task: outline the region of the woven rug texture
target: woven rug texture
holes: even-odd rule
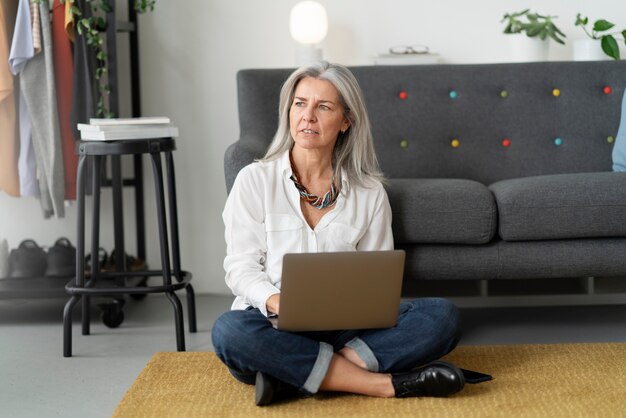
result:
[[[599,343],[593,344],[509,345],[491,346],[461,346],[444,358],[462,367],[492,374],[495,380],[477,385],[466,385],[463,391],[448,398],[424,398],[384,399],[346,394],[323,393],[304,399],[290,400],[264,407],[254,406],[254,387],[237,382],[213,352],[159,352],[152,357],[115,410],[113,417],[360,417],[474,417],[502,416],[511,417],[626,417],[626,343]]]

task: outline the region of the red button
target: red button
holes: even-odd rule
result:
[[[507,147],[511,146],[510,145],[510,140],[507,138],[506,138],[502,140],[502,146]]]
[[[603,89],[604,94],[608,95],[612,93],[612,88],[609,86],[605,86]]]
[[[405,91],[401,91],[399,94],[399,98],[402,100],[406,100],[408,97],[408,93]]]

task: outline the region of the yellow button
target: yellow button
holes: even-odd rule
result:
[[[507,98],[509,94],[507,90],[502,90],[500,93],[500,97],[503,98]]]
[[[451,146],[454,148],[456,148],[460,146],[460,141],[456,138],[451,141]]]
[[[404,149],[408,148],[409,144],[407,140],[402,140],[400,143],[400,147]]]
[[[558,88],[554,88],[552,91],[552,95],[555,97],[559,97],[561,93],[561,92]]]
[[[613,136],[608,136],[607,138],[607,142],[609,143],[613,143],[615,139]]]

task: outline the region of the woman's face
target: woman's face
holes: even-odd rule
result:
[[[290,132],[297,147],[310,150],[327,151],[332,154],[339,132],[344,131],[349,127],[350,123],[344,115],[344,110],[340,100],[338,91],[329,81],[308,77],[301,79],[296,87],[293,101],[289,112]]]

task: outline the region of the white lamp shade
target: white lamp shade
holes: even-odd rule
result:
[[[328,28],[328,22],[325,8],[317,2],[313,1],[303,1],[296,4],[292,9],[290,15],[290,32],[293,39],[302,44],[316,44],[325,38]]]

